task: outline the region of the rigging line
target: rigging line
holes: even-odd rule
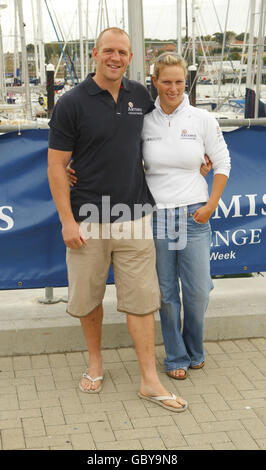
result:
[[[75,82],[70,68],[64,51],[61,44],[56,28],[54,24],[53,17],[52,19],[51,13],[48,6],[47,1],[48,0],[44,0],[52,23],[57,39],[62,53],[66,64],[71,77],[71,79],[74,85],[75,85]]]
[[[52,9],[53,14],[56,20],[58,28],[59,28],[62,39],[62,44],[64,41],[64,50],[65,52],[66,44],[65,35],[62,30],[59,22],[57,16],[53,7],[52,1],[50,0],[50,4]],[[74,77],[78,82],[79,80],[76,71],[75,66],[70,55],[68,51],[68,49],[66,49],[66,54],[68,58],[71,65],[72,69],[74,73]],[[72,20],[71,27],[72,27],[75,17],[75,16],[77,12],[77,8],[76,10]]]
[[[211,65],[211,61],[210,57],[209,48],[208,44],[206,44],[206,52],[205,50],[203,46],[204,46],[204,42],[203,44],[201,37],[204,37],[199,20],[200,19],[196,17],[196,27],[198,34],[199,39],[201,46],[203,55],[206,62],[207,66]],[[210,62],[210,64],[208,63],[207,56],[209,56]]]
[[[220,23],[219,16],[217,14],[216,7],[215,9],[214,1],[212,0],[212,4],[216,15],[216,19],[217,19],[219,26],[221,34],[222,32],[222,28]]]
[[[109,27],[109,18],[107,5],[106,0],[105,1],[105,12],[107,23],[107,27]]]
[[[63,42],[65,42],[65,35],[62,30],[56,14],[54,9],[52,1],[50,0],[50,6],[52,10],[53,15],[57,23],[57,26],[61,35],[62,41]]]
[[[75,20],[75,15],[73,15],[72,22],[69,28],[69,30],[67,34],[66,40],[64,40],[64,44],[63,48],[64,52],[67,45],[74,20]],[[59,60],[57,64],[57,67],[55,73],[55,79],[63,56],[63,53],[61,52]],[[68,56],[69,58],[69,53]],[[71,62],[71,57],[70,60]]]
[[[219,77],[218,86],[218,100],[219,98],[220,89],[221,83],[221,78],[223,66],[224,50],[225,49],[226,35],[227,25],[228,17],[230,2],[230,0],[228,0],[227,7],[226,15],[225,26],[223,36],[223,40],[221,58],[221,64]]]
[[[203,37],[208,35],[207,29],[200,9],[199,10],[199,18],[197,18],[198,20],[198,26],[200,30],[201,33],[205,33],[201,35],[203,36]],[[210,65],[212,64],[211,55],[208,44],[207,46],[206,44],[206,56],[208,56],[210,61]],[[201,25],[202,22],[202,26]],[[203,26],[203,28],[201,27]]]

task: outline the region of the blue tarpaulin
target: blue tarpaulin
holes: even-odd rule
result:
[[[47,163],[48,129],[24,131],[19,136],[16,132],[0,135],[0,289],[58,287],[67,285],[67,276],[65,260],[65,247],[61,234],[61,226],[50,191],[47,176]],[[266,129],[262,127],[242,128],[224,134],[231,154],[232,168],[228,184],[217,209],[211,219],[212,231],[211,270],[212,274],[232,274],[250,272],[266,271],[266,186],[265,182],[266,168],[265,146],[266,142]],[[114,283],[112,268],[107,283]],[[210,174],[207,181],[211,185],[212,178]]]

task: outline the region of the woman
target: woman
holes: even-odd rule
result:
[[[218,123],[208,112],[191,106],[187,97],[184,93],[187,72],[184,60],[175,53],[164,53],[157,58],[154,69],[153,83],[158,92],[154,110],[145,116],[143,131],[143,154],[147,182],[158,207],[153,220],[153,230],[156,249],[157,269],[162,298],[162,303],[160,311],[161,325],[166,354],[165,367],[167,374],[174,379],[186,379],[188,368],[198,369],[204,366],[205,356],[203,344],[204,316],[209,300],[209,293],[213,286],[210,274],[210,254],[211,232],[209,220],[217,206],[226,184],[230,170],[230,160],[228,150]],[[211,194],[209,198],[207,182],[200,172],[205,153],[210,157],[214,172]],[[182,288],[182,298],[184,317],[182,334],[181,330],[181,304],[179,280]]]
[[[204,366],[205,358],[203,343],[204,317],[209,301],[209,293],[213,286],[210,274],[210,254],[211,232],[209,220],[216,207],[225,187],[230,171],[230,160],[228,150],[217,121],[206,111],[190,106],[188,98],[184,93],[187,72],[184,60],[175,53],[164,53],[158,57],[155,63],[153,81],[158,93],[154,110],[145,116],[143,130],[143,156],[147,182],[155,200],[157,208],[153,218],[153,231],[156,250],[156,264],[162,299],[160,314],[162,331],[166,353],[165,368],[168,375],[175,379],[186,379],[188,368],[198,369]],[[209,198],[207,182],[204,177],[206,173],[205,154],[209,155],[214,171],[212,190]],[[183,330],[181,333],[181,299],[179,282],[182,288],[183,319]],[[72,185],[76,182],[73,169],[69,168],[68,173]]]

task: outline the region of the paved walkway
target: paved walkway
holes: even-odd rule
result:
[[[167,377],[163,369],[163,346],[155,347],[161,380],[168,388],[188,400],[190,409],[178,415],[148,402],[144,402],[137,397],[139,382],[139,371],[135,353],[132,348],[104,349],[105,384],[101,393],[92,395],[82,393],[77,387],[77,383],[87,364],[88,356],[86,352],[0,357],[0,425],[1,435],[0,448],[4,450],[25,449],[53,449],[120,450],[124,449],[141,450],[191,449],[224,450],[232,449],[245,450],[266,449],[266,360],[266,340],[261,338],[206,342],[207,361],[203,370],[190,370],[187,380],[176,381]]]

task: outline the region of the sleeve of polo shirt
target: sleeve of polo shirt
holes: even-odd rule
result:
[[[66,94],[59,98],[55,106],[51,119],[48,124],[50,128],[49,137],[49,148],[66,151],[72,151],[74,147],[76,140],[77,136],[76,125],[76,114],[71,97]]]
[[[212,162],[214,174],[223,174],[229,177],[231,166],[231,162],[229,153],[227,145],[224,139],[223,134],[217,120],[206,110],[204,137],[205,152],[209,157]]]

